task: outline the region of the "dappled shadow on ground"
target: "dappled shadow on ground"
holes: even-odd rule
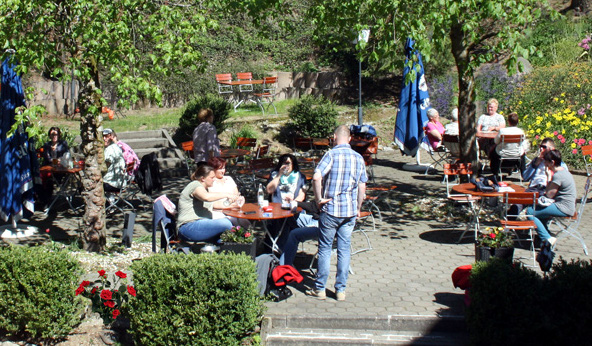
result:
[[[473,230],[469,230],[465,236],[459,243],[459,238],[462,233],[465,229],[453,228],[444,228],[440,229],[436,229],[424,232],[420,234],[420,239],[436,243],[445,244],[469,244],[474,242],[472,235]]]

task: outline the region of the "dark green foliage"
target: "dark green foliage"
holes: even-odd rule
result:
[[[592,261],[573,260],[568,263],[564,259],[560,258],[554,266],[549,278],[550,290],[553,294],[552,299],[547,305],[547,313],[554,328],[552,333],[546,337],[550,344],[573,345],[581,345],[589,343],[592,338],[592,318],[591,314],[592,308]]]
[[[263,313],[263,306],[258,294],[254,263],[249,257],[242,255],[199,254],[179,255],[164,254],[150,257],[134,263],[132,268],[137,296],[129,303],[132,332],[136,344],[147,345],[238,345],[243,338],[254,329]]]
[[[533,271],[517,265],[510,265],[504,261],[495,259],[489,262],[478,262],[474,265],[471,277],[471,287],[470,291],[471,303],[466,316],[473,343],[477,344],[498,345],[525,345],[529,344],[538,337],[544,335],[545,330],[542,330],[540,320],[545,318],[545,306],[541,302],[540,294],[544,294],[542,283],[542,278]]]
[[[82,308],[81,299],[75,297],[75,291],[80,273],[79,264],[67,253],[63,251],[53,251],[46,247],[7,246],[0,249],[0,334],[14,335],[18,334],[29,336],[34,340],[39,341],[64,338],[80,320],[78,316]]]
[[[473,345],[579,345],[588,344],[592,337],[592,333],[589,327],[592,323],[590,312],[592,308],[592,261],[573,261],[569,263],[560,258],[546,279],[541,277],[534,271],[523,267],[516,263],[509,265],[503,261],[479,262],[475,264],[472,272],[470,293],[471,303],[466,315]]]
[[[300,136],[318,138],[331,136],[337,125],[337,118],[338,114],[332,102],[322,97],[315,97],[308,95],[299,100],[297,103],[288,110],[289,116],[291,120],[291,125]]]
[[[196,97],[186,104],[179,121],[179,128],[177,133],[174,138],[179,141],[186,141],[191,139],[193,131],[199,123],[197,116],[200,110],[204,108],[211,108],[214,114],[214,125],[219,135],[228,126],[223,122],[230,117],[231,104],[221,97],[213,94],[206,94],[208,95]]]

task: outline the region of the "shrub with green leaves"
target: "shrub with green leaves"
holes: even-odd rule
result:
[[[212,109],[214,116],[214,120],[213,124],[216,128],[218,135],[226,129],[225,120],[229,118],[232,107],[230,103],[222,97],[213,94],[209,94],[204,96],[200,96],[188,102],[183,111],[179,120],[179,128],[175,137],[177,140],[182,141],[190,140],[194,129],[199,123],[197,116],[201,109],[209,108]]]
[[[79,276],[81,272],[78,262],[65,251],[58,251],[45,247],[8,246],[0,249],[0,334],[5,333],[9,335],[26,335],[38,341],[64,338],[80,320],[79,315],[82,310],[82,299],[75,297],[74,291],[78,285]]]
[[[501,345],[521,345],[530,344],[539,337],[545,335],[545,331],[541,322],[546,313],[544,304],[546,292],[543,288],[543,280],[536,272],[518,265],[511,265],[504,261],[496,259],[488,262],[478,262],[474,264],[470,279],[471,285],[470,291],[471,303],[467,311],[466,318],[471,335],[471,339],[474,344]]]
[[[135,343],[143,345],[239,345],[242,339],[252,332],[262,316],[263,310],[262,302],[258,294],[254,262],[246,255],[192,254],[186,255],[160,254],[132,263],[134,283],[137,292],[136,299],[130,301],[130,319]]]
[[[549,276],[550,291],[554,297],[547,306],[547,315],[549,319],[549,323],[553,325],[553,332],[547,334],[546,344],[563,345],[583,345],[589,343],[592,338],[592,331],[590,327],[592,320],[590,313],[592,309],[592,298],[590,294],[592,290],[592,261],[572,260],[568,262],[561,258],[554,264]]]
[[[520,117],[520,122],[518,126],[525,130],[526,134],[533,143],[532,147],[536,147],[545,136],[554,138],[556,148],[561,151],[563,160],[571,168],[583,168],[582,156],[578,149],[583,145],[592,144],[592,82],[592,73],[588,63],[572,63],[539,68],[528,75],[513,94],[509,102],[509,111],[518,113]]]
[[[291,124],[300,136],[318,138],[331,136],[337,125],[337,118],[338,114],[333,103],[323,97],[316,97],[308,95],[299,100],[295,105],[289,108],[288,112],[291,120]]]
[[[257,132],[252,126],[248,125],[243,125],[240,129],[239,131],[235,132],[232,133],[230,140],[230,147],[233,148],[237,148],[237,141],[239,137],[254,138],[258,138],[258,134]]]

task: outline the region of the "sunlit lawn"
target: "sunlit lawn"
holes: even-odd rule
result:
[[[168,109],[162,108],[148,108],[150,109],[124,111],[125,117],[116,116],[114,120],[109,120],[104,114],[103,127],[107,128],[111,128],[118,132],[145,130],[151,130],[165,128],[169,129],[178,127],[179,121],[183,108]],[[264,115],[258,105],[254,103],[248,103],[238,107],[236,112],[232,109],[230,112],[231,119],[236,120],[256,116],[264,116],[270,119],[276,118],[273,107],[269,108]],[[56,126],[67,129],[75,135],[79,134],[80,119],[78,115],[73,119],[62,117],[51,116],[42,118],[42,123],[45,128]],[[290,99],[275,102],[279,118],[284,118],[288,116],[288,109],[296,103],[298,99]],[[348,113],[357,112],[356,107],[337,105],[336,110],[341,113]],[[371,113],[370,108],[367,113]]]

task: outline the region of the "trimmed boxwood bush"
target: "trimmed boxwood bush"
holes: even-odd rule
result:
[[[471,303],[466,315],[472,343],[487,345],[579,345],[588,344],[592,338],[592,332],[589,327],[592,323],[590,312],[592,308],[592,266],[590,261],[573,261],[569,263],[560,258],[545,279],[535,272],[516,263],[510,265],[503,261],[479,262],[474,265],[471,277],[471,286],[470,291]]]
[[[187,103],[181,115],[179,122],[179,129],[174,138],[179,141],[185,141],[190,140],[194,129],[199,123],[197,117],[200,110],[204,108],[208,108],[212,109],[214,116],[214,122],[213,124],[216,128],[218,135],[225,130],[227,126],[224,122],[230,117],[231,104],[226,100],[219,96],[211,94],[206,94],[208,95],[196,97]]]
[[[337,119],[338,113],[335,109],[334,104],[330,101],[321,96],[317,97],[308,95],[301,98],[294,106],[290,107],[288,111],[291,122],[291,126],[297,131],[299,135],[303,137],[324,138],[331,136],[337,125]]]
[[[82,309],[82,300],[75,297],[75,292],[81,272],[79,264],[67,252],[50,250],[46,247],[7,246],[0,249],[0,333],[28,337],[38,341],[64,338],[80,320],[78,316]]]
[[[130,301],[130,312],[131,332],[137,344],[146,345],[238,345],[257,325],[263,313],[263,306],[258,294],[254,262],[246,255],[192,254],[186,255],[160,254],[133,263],[132,268],[135,286],[137,293],[136,299]]]

